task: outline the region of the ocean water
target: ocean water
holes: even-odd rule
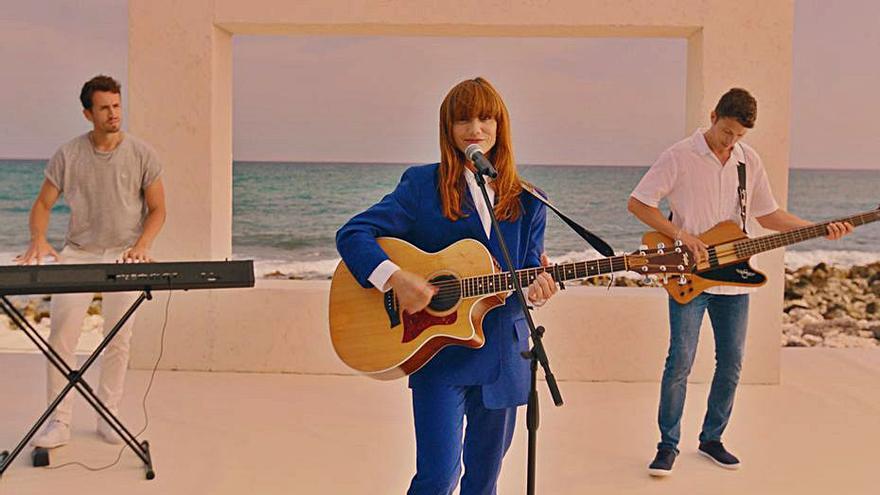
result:
[[[377,201],[394,187],[406,166],[393,164],[359,164],[265,163],[235,162],[233,169],[233,250],[235,258],[255,258],[258,275],[276,270],[306,278],[324,278],[330,275],[339,259],[334,246],[335,231],[350,217]],[[522,176],[548,193],[554,204],[580,223],[605,239],[619,252],[636,249],[645,228],[625,210],[627,197],[647,168],[643,167],[589,167],[520,165]],[[880,171],[795,170],[790,171],[789,210],[802,217],[816,221],[840,217],[876,208],[880,202]],[[13,256],[26,248],[28,240],[28,213],[41,185],[45,161],[0,161],[0,264],[9,264]],[[797,266],[824,261],[842,265],[866,263],[880,260],[880,226],[879,222],[858,228],[855,233],[836,243],[819,239],[790,246],[786,253],[786,264]],[[556,261],[598,256],[595,252],[550,212],[545,241],[549,256]],[[62,243],[70,212],[62,201],[54,208],[49,230],[50,241],[58,248]]]

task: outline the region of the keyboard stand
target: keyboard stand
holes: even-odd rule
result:
[[[73,388],[77,389],[82,396],[122,439],[128,446],[144,463],[146,480],[151,480],[155,478],[148,442],[138,440],[96,395],[83,377],[86,372],[97,359],[101,352],[105,349],[127,321],[144,301],[152,299],[150,289],[145,289],[110,331],[105,333],[103,340],[79,369],[72,369],[9,301],[6,296],[0,296],[0,307],[17,327],[22,330],[58,371],[67,377],[68,383],[11,453],[7,451],[0,452],[0,477],[23,450],[31,439],[48,419],[60,403]],[[36,448],[32,457],[34,466],[45,466],[49,464],[47,449]]]

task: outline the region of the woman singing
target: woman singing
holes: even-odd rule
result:
[[[491,222],[488,210],[474,176],[474,166],[463,153],[470,144],[478,144],[499,173],[488,185],[489,196],[516,269],[540,266],[546,215],[545,206],[522,188],[512,152],[509,113],[499,94],[489,82],[480,77],[459,83],[444,97],[439,114],[440,163],[407,168],[395,190],[370,208],[352,218],[337,233],[337,247],[343,260],[362,286],[385,291],[393,288],[404,311],[414,314],[425,308],[437,290],[420,276],[397,267],[374,240],[384,236],[401,238],[426,252],[436,252],[463,238],[479,240],[507,271]],[[514,297],[507,303],[490,311],[482,322],[486,341],[480,350],[454,346],[444,348],[422,368],[410,376],[417,450],[417,467],[408,494],[450,494],[460,482],[462,455],[465,467],[460,494],[494,494],[503,459],[513,436],[517,407],[526,403],[530,377],[529,362],[519,354],[528,348],[528,326]],[[539,306],[556,293],[557,287],[548,273],[542,273],[528,287],[528,301]]]

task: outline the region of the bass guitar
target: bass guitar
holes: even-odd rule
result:
[[[680,275],[676,283],[671,283],[664,285],[671,297],[682,305],[689,302],[710,287],[721,286],[759,287],[766,283],[766,275],[750,266],[749,259],[756,254],[827,235],[827,224],[838,222],[847,222],[855,226],[860,226],[880,219],[880,207],[878,209],[786,231],[753,238],[747,237],[736,223],[729,221],[722,222],[711,229],[698,236],[708,247],[708,258],[695,265],[694,273]],[[643,243],[652,245],[673,243],[673,239],[653,230],[643,235]]]

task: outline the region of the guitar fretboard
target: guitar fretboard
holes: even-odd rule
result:
[[[859,226],[876,221],[880,218],[880,210],[873,210],[841,219],[833,220],[787,231],[755,238],[742,240],[734,243],[737,258],[745,259],[759,253],[770,250],[827,235],[827,227],[830,223],[839,222],[848,222],[855,226]]]
[[[545,272],[550,273],[554,280],[558,282],[592,277],[610,273],[628,270],[627,255],[593,260],[567,263],[544,267],[524,269],[514,272],[523,288],[527,286],[541,273]],[[474,297],[510,291],[514,289],[513,273],[509,272],[493,274],[466,278],[459,280],[462,297]]]

